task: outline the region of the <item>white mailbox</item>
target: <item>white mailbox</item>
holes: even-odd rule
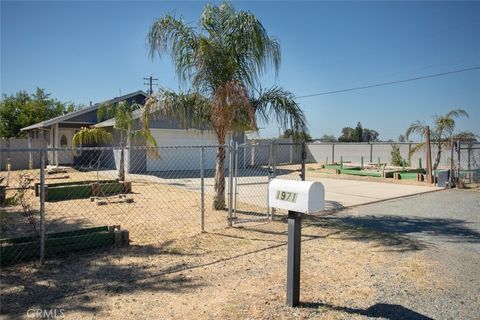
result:
[[[325,191],[323,186],[320,182],[288,180],[280,179],[272,179],[269,184],[269,206],[276,208],[305,213],[310,213],[322,210],[324,210],[325,204]]]

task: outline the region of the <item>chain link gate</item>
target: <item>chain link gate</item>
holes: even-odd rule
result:
[[[230,144],[229,161],[228,197],[229,201],[229,225],[269,220],[273,220],[276,214],[278,214],[274,208],[270,208],[268,197],[268,186],[271,179],[275,178],[297,180],[304,180],[305,175],[306,148],[305,143],[277,143],[274,139],[266,143],[262,143]]]
[[[456,171],[455,173],[457,181],[459,181],[459,185],[474,184],[480,183],[480,142],[467,142],[457,141],[455,144],[455,149],[457,153],[457,160]]]

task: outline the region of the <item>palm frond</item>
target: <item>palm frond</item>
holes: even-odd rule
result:
[[[157,53],[161,57],[163,53],[169,53],[173,60],[177,74],[181,80],[185,81],[190,76],[190,72],[195,68],[195,54],[198,43],[196,34],[194,28],[183,22],[183,20],[167,13],[152,24],[147,35],[147,43],[149,51],[149,55],[152,59]]]
[[[149,98],[146,103],[141,116],[143,127],[147,126],[151,118],[155,118],[170,121],[174,120],[178,122],[179,125],[186,129],[191,128],[201,129],[206,127],[209,123],[210,112],[208,99],[197,92],[178,93],[165,89],[161,89],[158,94]]]
[[[455,109],[450,111],[444,116],[447,118],[460,118],[462,117],[469,118],[469,115],[465,110],[461,109]]]
[[[93,128],[84,127],[74,135],[72,139],[72,146],[75,148],[84,144],[88,145],[101,143],[110,142],[113,140],[112,134],[108,132],[102,128],[97,128],[95,127]]]
[[[210,104],[210,121],[213,128],[217,133],[221,141],[230,129],[231,129],[235,119],[239,113],[243,113],[247,122],[246,123],[251,130],[257,130],[255,114],[254,109],[250,101],[247,88],[239,81],[230,81],[223,86],[218,88]]]
[[[464,132],[460,132],[452,136],[453,141],[471,142],[475,142],[479,141],[477,140],[478,136],[475,133],[467,131],[462,131]]]
[[[253,97],[251,101],[255,111],[256,115],[262,123],[269,124],[273,120],[284,129],[291,129],[295,132],[308,132],[307,127],[307,123],[305,115],[299,105],[295,100],[295,96],[290,92],[275,86],[267,90],[260,90],[258,97]]]
[[[426,132],[426,127],[427,127],[423,122],[417,121],[413,123],[407,128],[407,129],[405,133],[406,138],[409,139],[409,137],[413,134],[417,134],[423,137],[425,136]]]
[[[409,154],[409,160],[413,154],[414,154],[419,150],[425,147],[426,143],[424,142],[422,143],[416,144],[415,146],[410,149]]]

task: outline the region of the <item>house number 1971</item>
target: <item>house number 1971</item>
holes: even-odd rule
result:
[[[278,190],[276,194],[276,199],[279,200],[286,201],[294,203],[296,202],[298,194],[293,192],[289,192]]]

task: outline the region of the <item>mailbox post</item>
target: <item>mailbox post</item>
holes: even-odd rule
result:
[[[301,234],[301,227],[302,213],[292,211],[288,211],[288,247],[287,251],[288,253],[287,261],[288,259],[287,268],[287,306],[294,307],[299,304],[300,290],[300,280]]]
[[[301,253],[301,223],[303,214],[324,210],[325,200],[325,193],[323,185],[319,182],[286,180],[280,179],[272,179],[269,184],[269,202],[271,207],[288,210],[288,242],[287,289],[287,305],[293,307],[298,306],[300,299],[300,275]]]

